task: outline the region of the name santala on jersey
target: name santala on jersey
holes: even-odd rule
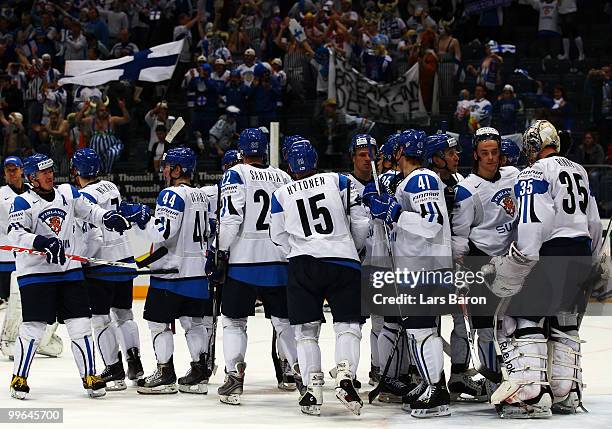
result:
[[[210,209],[207,194],[201,189],[182,184],[164,189],[157,198],[154,218],[148,223],[145,230],[147,235],[153,242],[153,252],[164,246],[168,251],[166,255],[150,265],[152,270],[178,268],[178,273],[151,276],[150,286],[154,288],[165,289],[177,294],[190,297],[204,299],[208,298],[208,283],[205,276],[205,254],[210,230],[208,221]]]
[[[514,191],[519,204],[519,225],[518,246],[520,251],[528,256],[537,256],[542,243],[558,237],[591,237],[594,243],[601,238],[591,236],[589,225],[595,222],[600,223],[595,201],[590,191],[587,171],[580,165],[560,156],[551,156],[537,161],[532,166],[525,169],[519,173]]]
[[[220,220],[220,250],[230,250],[228,276],[236,280],[259,286],[277,286],[286,285],[288,274],[287,261],[283,251],[271,241],[269,233],[270,213],[272,192],[291,181],[290,175],[281,170],[271,166],[265,167],[246,164],[237,164],[226,171],[222,181],[222,202]]]
[[[485,179],[475,174],[471,174],[456,186],[454,205],[452,213],[452,232],[453,256],[457,258],[468,254],[470,240],[480,251],[492,256],[504,255],[515,237],[518,214],[517,205],[513,190],[519,171],[514,167],[500,167],[499,177],[492,180]]]
[[[32,248],[36,235],[41,235],[49,238],[54,237],[61,240],[67,253],[72,253],[75,247],[76,231],[76,217],[93,223],[102,224],[102,217],[107,212],[80,195],[76,188],[68,184],[62,184],[54,188],[54,197],[52,201],[47,201],[31,190],[16,197],[9,212],[9,239],[19,247]],[[81,280],[83,276],[81,268],[81,263],[70,259],[63,265],[47,263],[46,258],[37,255],[18,253],[16,257],[16,264],[19,286],[35,283]]]
[[[133,262],[134,260],[127,233],[122,234],[102,228],[97,228],[97,232],[94,225],[81,225],[87,237],[91,237],[92,241],[99,241],[93,246],[92,250],[88,250],[88,256],[106,260],[114,261]],[[110,181],[102,180],[98,180],[83,187],[80,191],[81,195],[102,208],[106,210],[118,210],[122,199],[119,191],[116,185]],[[114,272],[126,271],[129,269],[118,267],[103,267],[100,266],[88,268],[87,272],[95,271]],[[128,280],[134,277],[118,276],[105,276],[102,280],[113,281]],[[100,237],[92,237],[92,233],[99,236]],[[90,228],[93,231],[85,231]]]

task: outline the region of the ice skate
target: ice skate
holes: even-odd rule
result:
[[[375,366],[371,364],[371,368],[369,372],[369,379],[368,384],[372,386],[376,386],[379,382],[381,377],[380,376],[380,367]]]
[[[211,373],[207,366],[207,354],[201,354],[199,361],[190,363],[190,368],[185,376],[178,379],[178,390],[184,393],[203,394],[207,394],[208,390],[208,383]]]
[[[11,397],[22,400],[25,399],[30,390],[25,377],[21,377],[14,374],[10,384],[10,389]]]
[[[102,378],[96,375],[89,375],[82,378],[83,386],[86,390],[90,398],[94,398],[101,397],[106,395],[106,389],[105,391],[106,384]]]
[[[282,374],[282,380],[278,384],[278,388],[282,390],[289,391],[296,391],[296,382],[295,377],[291,368],[288,361],[284,360],[281,362]]]
[[[489,396],[486,392],[485,379],[474,380],[467,372],[462,372],[460,373],[452,373],[448,383],[448,390],[450,394],[451,401],[456,402],[486,402]]]
[[[552,407],[552,397],[548,388],[542,387],[539,395],[532,399],[513,402],[506,401],[496,405],[496,410],[500,418],[507,419],[519,419],[542,418],[548,418],[552,416],[551,405]],[[503,388],[503,382],[500,388]]]
[[[106,366],[100,375],[100,377],[106,384],[106,391],[119,391],[127,389],[127,386],[125,380],[125,373],[122,362],[121,358],[121,354],[119,352],[119,359],[116,363]]]
[[[322,393],[324,382],[324,376],[322,372],[311,373],[309,378],[308,387],[304,386],[304,391],[301,396],[299,402],[302,413],[312,415],[320,415],[321,407],[323,398]]]
[[[402,398],[410,393],[414,387],[407,384],[398,379],[389,377],[381,378],[380,385],[381,386],[379,395],[378,400],[385,403],[402,403]]]
[[[218,388],[219,399],[223,403],[234,405],[240,405],[240,396],[242,395],[243,391],[244,374],[246,367],[246,363],[242,362],[236,363],[236,370],[227,373],[226,375],[224,384]]]
[[[421,380],[408,394],[402,397],[402,409],[405,411],[411,411],[410,405],[417,400],[424,394],[427,389],[427,385],[425,381]]]
[[[178,392],[176,384],[176,377],[174,369],[172,357],[167,363],[163,364],[158,363],[155,372],[146,378],[138,380],[138,385],[137,392],[141,394],[173,394]]]
[[[140,358],[139,349],[134,347],[127,350],[127,356],[126,360],[128,365],[127,376],[129,380],[135,381],[143,377],[144,373],[142,365]]]
[[[436,384],[428,386],[424,394],[417,400],[410,405],[411,411],[411,416],[417,418],[425,418],[445,416],[450,416],[451,412],[449,407],[450,403],[450,396],[446,386],[446,383],[443,374],[441,378]]]
[[[356,415],[360,415],[360,411],[363,406],[363,403],[356,390],[353,384],[353,377],[347,361],[342,361],[337,365],[336,388],[336,397],[350,410]]]

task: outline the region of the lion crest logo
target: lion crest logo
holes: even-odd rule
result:
[[[56,208],[52,208],[44,211],[39,214],[39,218],[58,236],[60,235],[62,228],[63,223],[66,217],[66,212],[60,209]]]
[[[497,192],[493,197],[491,201],[495,203],[504,209],[504,210],[510,217],[514,218],[516,211],[516,205],[514,201],[511,196],[511,188],[506,188]]]

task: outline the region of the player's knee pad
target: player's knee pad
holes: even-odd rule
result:
[[[280,318],[275,316],[271,316],[271,322],[274,328],[277,333],[277,336],[281,336],[285,331],[292,329],[289,320],[284,318]]]
[[[362,337],[361,324],[357,322],[337,322],[333,324],[334,328],[335,333],[337,342],[343,335],[350,335],[360,341]]]
[[[25,342],[32,340],[39,342],[43,336],[46,330],[47,324],[43,322],[22,322],[19,328],[19,337]]]
[[[310,322],[308,323],[295,325],[295,336],[297,344],[306,343],[318,343],[320,332],[321,326],[321,322]]]
[[[71,339],[79,339],[91,335],[91,324],[89,319],[84,317],[79,317],[65,320],[65,325],[69,335]]]
[[[155,338],[155,336],[162,333],[166,331],[170,331],[169,325],[166,323],[162,323],[158,322],[148,321],[148,326],[151,332],[152,337]]]
[[[374,335],[378,337],[378,336],[382,330],[384,325],[384,316],[381,316],[372,314],[370,318],[371,320],[371,330]]]
[[[94,331],[98,332],[111,325],[112,321],[110,316],[108,315],[93,315],[91,319],[91,324]]]
[[[111,313],[115,322],[118,325],[116,326],[120,326],[124,323],[131,320],[134,320],[134,317],[132,309],[128,309],[114,308],[115,307],[111,308]]]
[[[582,340],[580,340],[576,329],[564,329],[564,326],[559,328],[551,328],[550,340],[547,343],[548,349],[549,369],[548,374],[551,388],[555,402],[562,401],[569,395],[571,391],[575,391],[578,395],[577,399],[580,399],[582,388],[581,347]]]
[[[228,329],[233,330],[240,331],[246,333],[247,329],[247,318],[236,318],[238,319],[226,317],[224,316],[222,321],[222,325],[224,330]]]

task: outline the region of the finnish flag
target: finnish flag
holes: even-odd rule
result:
[[[64,77],[58,81],[60,85],[73,84],[88,86],[95,86],[104,84],[111,81],[118,81],[122,80],[137,81],[158,82],[170,79],[173,73],[185,40],[179,40],[139,51],[133,55],[111,60],[82,60],[66,61]]]

